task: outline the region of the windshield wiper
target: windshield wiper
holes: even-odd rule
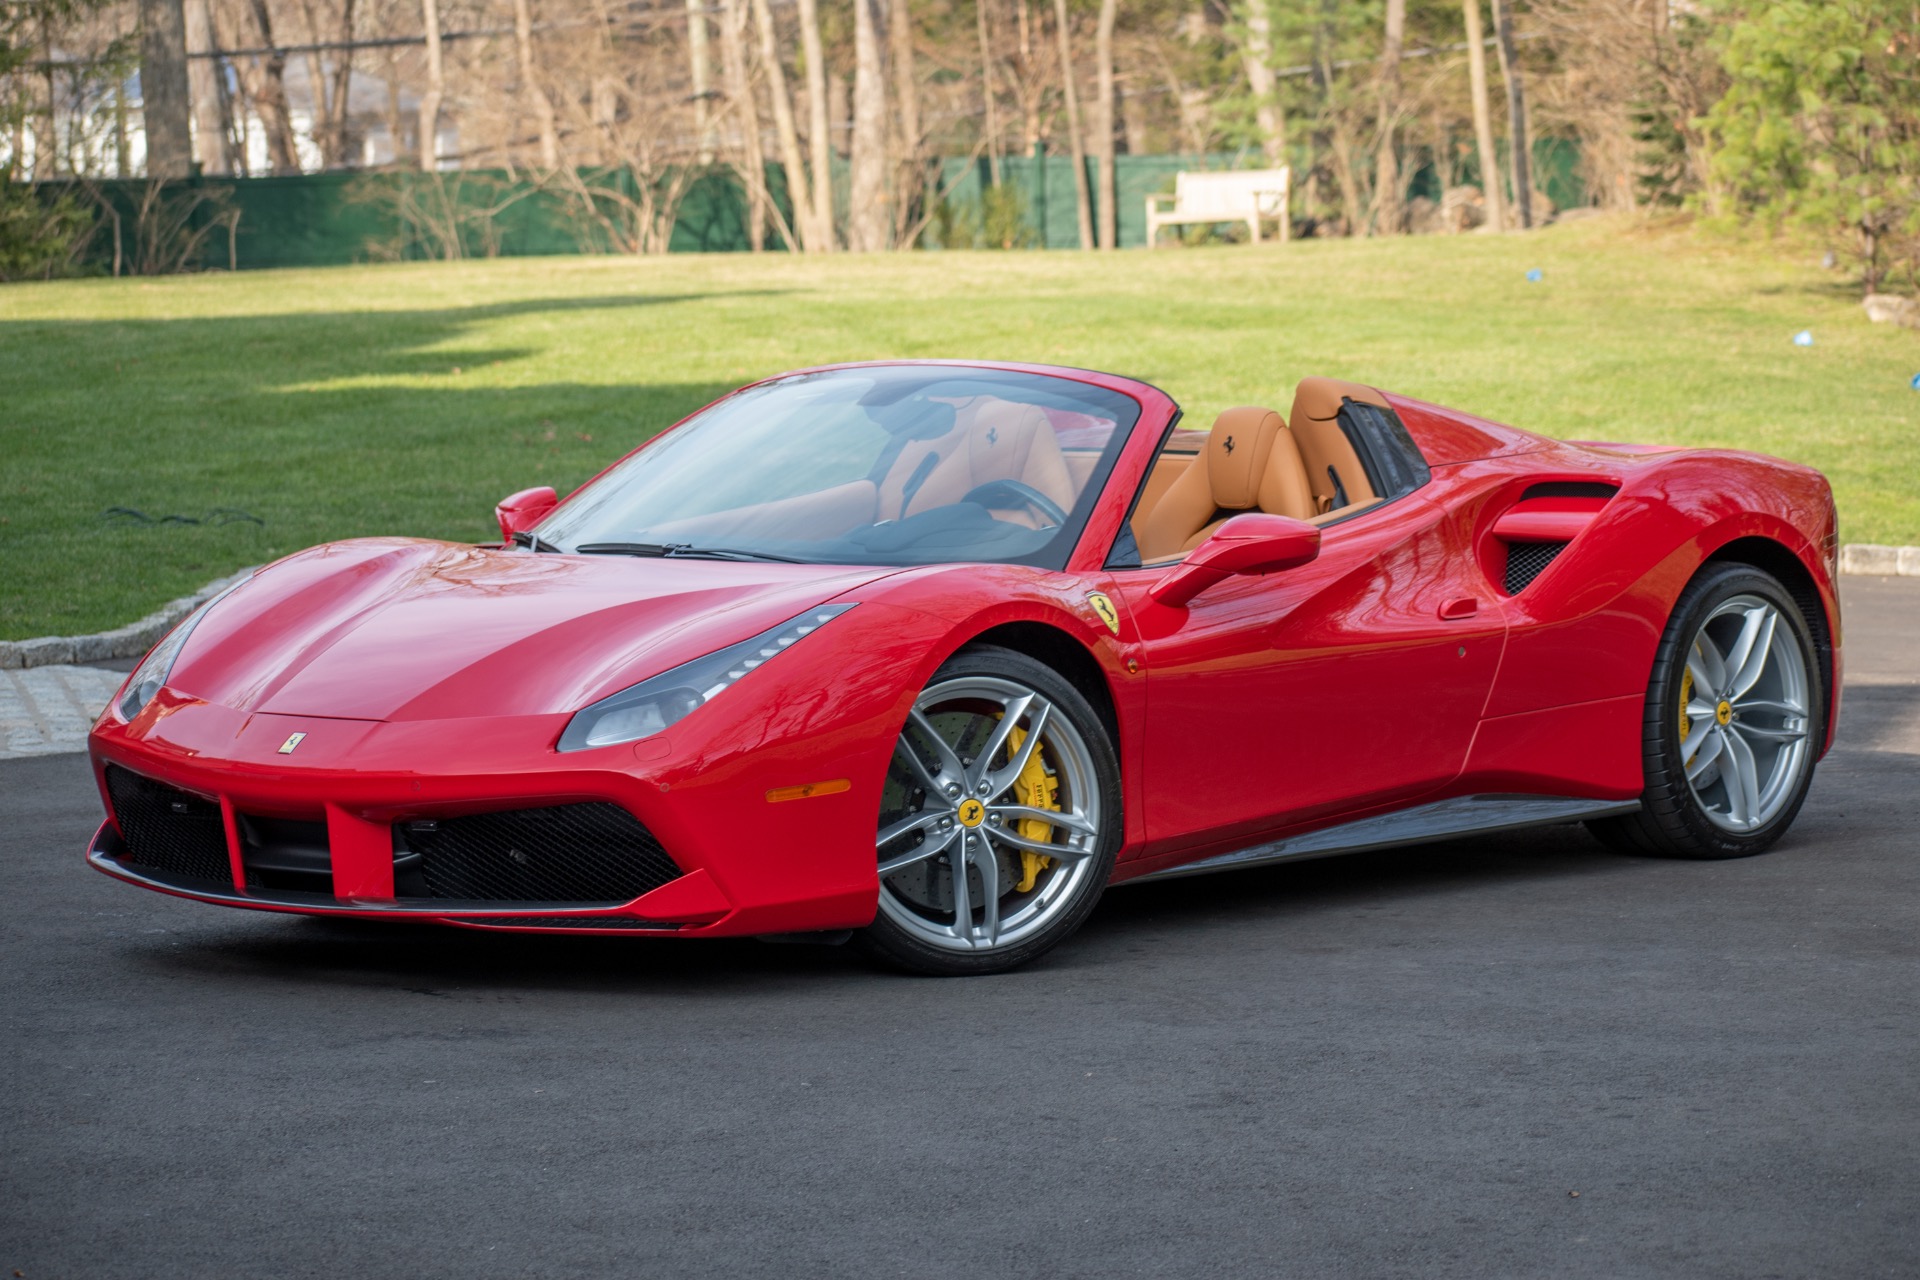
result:
[[[523,530],[516,530],[509,537],[510,544],[520,546],[537,552],[560,552],[559,547],[540,538],[537,534]]]
[[[714,547],[699,547],[685,543],[600,542],[583,544],[574,549],[579,554],[620,554],[644,557],[697,558],[748,561],[769,561],[787,563],[809,563],[796,558],[760,551]]]

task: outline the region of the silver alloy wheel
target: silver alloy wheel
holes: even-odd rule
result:
[[[881,912],[910,935],[942,949],[964,952],[1011,946],[1040,932],[1068,908],[1096,862],[1102,799],[1092,754],[1069,717],[1035,691],[1014,681],[990,676],[962,676],[930,686],[919,697],[894,752],[877,834]],[[1057,787],[1057,810],[1020,803],[1015,785],[1030,786],[1036,758],[1049,785]],[[1021,873],[1022,853],[1041,855],[1052,862],[1030,877]],[[1035,839],[1034,823],[1050,825],[1049,839]]]
[[[1709,820],[1725,831],[1744,834],[1765,826],[1791,801],[1810,758],[1809,682],[1806,662],[1793,630],[1775,605],[1757,596],[1744,594],[1726,600],[1703,622],[1688,651],[1680,712],[1682,731],[1680,752],[1690,790]]]

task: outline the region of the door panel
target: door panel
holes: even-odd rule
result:
[[[1142,752],[1148,841],[1142,855],[1233,837],[1247,837],[1433,791],[1459,774],[1499,662],[1506,632],[1500,600],[1476,566],[1465,522],[1415,495],[1326,529],[1318,560],[1282,574],[1228,579],[1179,610],[1160,605],[1146,594],[1164,569],[1121,571],[1114,577],[1140,635],[1147,682],[1146,728]]]

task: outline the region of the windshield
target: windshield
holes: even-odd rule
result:
[[[1126,395],[1060,377],[964,367],[893,366],[799,374],[730,396],[631,457],[562,506],[536,529],[539,543],[564,551],[731,555],[833,563],[905,565],[962,561],[1000,561],[1062,567],[1102,483],[1140,410]]]

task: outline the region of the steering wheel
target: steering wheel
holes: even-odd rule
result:
[[[1022,505],[1032,506],[1054,525],[1064,525],[1067,521],[1067,513],[1054,501],[1030,485],[1011,479],[999,479],[982,483],[966,493],[959,501],[963,503],[974,503],[993,509],[1002,509]]]

